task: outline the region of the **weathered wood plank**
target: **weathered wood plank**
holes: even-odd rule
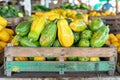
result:
[[[61,72],[61,68],[63,72],[70,72],[74,71],[72,72],[77,71],[77,72],[82,71],[108,71],[110,70],[114,71],[115,69],[115,65],[114,67],[115,63],[113,62],[106,61],[96,62],[80,62],[78,61],[74,62],[76,61],[72,62],[67,61],[63,62],[59,62],[59,63],[56,61],[45,61],[39,62],[41,61],[34,61],[36,62],[32,61],[27,61],[29,62],[23,61],[18,61],[20,62],[16,61],[12,61],[14,62],[5,62],[6,66],[6,72],[14,72],[29,71],[37,71],[37,72],[41,71],[45,72],[43,71],[48,72],[46,71],[55,72]]]
[[[37,56],[43,56],[45,57],[50,56],[59,57],[57,56],[72,57],[70,56],[74,57],[72,56],[77,57],[81,57],[79,56],[86,57],[98,56],[101,57],[109,57],[116,56],[117,52],[116,48],[105,48],[107,47],[101,48],[84,48],[76,47],[64,48],[52,47],[48,48],[47,46],[46,48],[40,47],[35,48],[37,47],[6,47],[5,50],[5,57],[9,56],[18,57],[28,57],[32,56],[30,57],[34,56],[32,57]]]

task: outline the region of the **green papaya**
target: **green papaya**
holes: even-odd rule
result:
[[[89,40],[85,39],[81,39],[78,44],[78,47],[89,47],[90,45],[90,44]]]
[[[34,61],[34,57],[28,57],[29,62],[30,61]]]
[[[68,57],[67,60],[70,61],[77,61],[79,59],[76,57]]]
[[[91,21],[90,26],[90,30],[94,32],[98,30],[98,29],[104,25],[103,21],[99,18],[93,18]]]
[[[78,43],[80,39],[80,36],[78,32],[74,32],[74,44]]]
[[[29,33],[31,25],[31,22],[26,21],[22,21],[24,22],[19,23],[15,29],[16,34],[20,35],[21,36],[25,36]]]
[[[52,45],[56,38],[57,28],[56,23],[52,21],[53,22],[49,22],[51,23],[47,24],[45,28],[41,34],[40,40],[39,41],[41,46],[44,47],[48,47],[52,46]]]
[[[80,8],[81,9],[86,10],[90,10],[90,7],[86,4],[85,3],[81,3]]]
[[[84,31],[87,27],[87,26],[83,20],[75,20],[70,23],[70,28],[75,32],[79,32]]]
[[[40,46],[39,41],[31,41],[26,37],[22,38],[20,41],[20,45],[24,47],[39,47]]]
[[[78,61],[89,61],[89,57],[78,57]]]
[[[101,47],[105,44],[108,39],[109,33],[109,27],[104,25],[105,26],[102,26],[99,30],[94,33],[92,38],[91,39],[90,44],[91,42],[91,47]]]
[[[60,40],[55,40],[54,45],[53,43],[53,47],[61,47],[61,45],[59,41]]]
[[[22,37],[19,35],[15,35],[13,39],[15,39],[18,43],[20,41]]]
[[[84,30],[81,35],[81,38],[84,39],[91,39],[92,35],[92,31],[90,30]]]
[[[84,17],[85,16],[81,13],[77,13],[76,16],[78,19],[83,19]]]
[[[28,35],[28,38],[33,41],[37,41],[38,40],[40,36],[42,31],[44,30],[46,22],[46,19],[43,17],[39,17],[41,18],[35,18],[37,19],[33,20],[32,25],[30,31]]]

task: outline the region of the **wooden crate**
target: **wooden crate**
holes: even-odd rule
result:
[[[63,75],[67,72],[70,72],[72,75],[72,72],[93,72],[97,71],[97,72],[101,71],[105,71],[109,72],[109,75],[114,75],[116,64],[117,55],[116,48],[105,47],[103,48],[88,48],[72,47],[68,48],[60,47],[62,48],[56,47],[45,47],[47,48],[41,47],[17,47],[7,46],[5,49],[5,60],[4,64],[5,68],[5,75],[10,76],[12,75],[12,72],[45,72],[43,73],[52,72],[57,72],[61,75]],[[91,57],[96,56],[101,57],[105,57],[109,58],[109,59],[105,61],[95,62],[89,62],[72,61],[64,61],[64,57],[72,57],[70,56],[77,57]],[[13,58],[16,57],[34,57],[36,56],[49,57],[51,56],[56,57],[60,57],[60,61],[13,61]]]
[[[120,33],[120,15],[116,15],[118,16],[111,16],[99,17],[100,18],[103,20],[104,24],[109,25],[110,29],[110,33]],[[90,17],[90,19],[96,18],[94,17]]]
[[[22,21],[24,21],[24,18],[6,18],[8,22],[7,28],[12,28],[10,29],[15,30],[15,27]]]

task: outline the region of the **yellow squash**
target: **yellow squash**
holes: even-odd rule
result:
[[[60,19],[62,20],[58,20],[57,24],[58,30],[58,38],[62,46],[67,47],[73,46],[72,45],[74,41],[74,37],[73,33],[68,24],[66,20],[64,19]]]
[[[0,16],[0,25],[4,27],[8,26],[7,25],[7,20],[4,18]]]
[[[0,39],[1,41],[5,41],[5,42],[9,41],[10,37],[10,36],[6,31],[2,29],[0,32]]]

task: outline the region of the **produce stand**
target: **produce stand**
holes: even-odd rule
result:
[[[8,44],[4,49],[4,52],[0,52],[0,63],[2,63],[0,69],[0,79],[5,80],[9,79],[14,80],[62,80],[119,80],[120,78],[120,68],[117,64],[117,56],[119,59],[118,53],[116,48],[111,45],[105,45],[101,47],[95,47],[91,46],[92,43],[88,46],[86,48],[82,46],[74,45],[77,43],[73,43],[71,46],[67,47],[62,47],[65,45],[59,46],[61,47],[55,46],[54,47],[52,41],[51,44],[53,45],[49,46],[45,47],[41,47],[40,40],[40,38],[42,34],[39,34],[39,39],[36,40],[39,42],[39,46],[35,47],[31,47],[29,46],[23,47],[19,39],[18,41],[19,45],[15,45],[14,47],[12,43]],[[120,33],[120,15],[113,16],[115,17],[110,16],[98,17],[99,19],[100,17],[107,26],[108,24],[110,29],[110,33],[111,33],[115,34]],[[31,7],[32,1],[30,0],[24,0],[26,5],[25,6],[25,11],[28,16],[28,17],[20,18],[7,18],[7,20],[10,24],[7,25],[7,27],[13,29],[11,30],[15,30],[15,28],[21,21],[25,21],[29,20],[27,18],[32,15],[31,14]],[[89,61],[91,60],[86,61],[74,60],[72,61],[68,60],[64,60],[64,59],[69,57],[88,57],[90,60],[90,57],[99,57],[100,61]],[[48,60],[41,61],[29,60],[30,57],[43,57],[47,58],[48,57],[52,57],[59,58],[59,60],[47,61]],[[68,15],[69,11],[68,9],[68,13],[64,12],[64,9],[62,14],[62,12],[59,14],[61,14],[63,18],[69,18],[73,19],[70,21],[77,19],[75,15]],[[63,4],[62,0],[58,0],[58,4],[52,5],[51,8],[52,9]],[[84,10],[76,9],[74,13],[76,14],[78,12],[88,13],[88,10]],[[16,60],[14,59],[18,57],[24,57],[29,59],[24,61],[20,60]],[[117,14],[118,6],[118,0],[116,0],[116,12]],[[46,2],[45,6],[49,8],[49,2],[47,2],[47,0],[45,0]],[[22,39],[26,37],[30,31],[29,29],[29,32],[25,35],[21,37]],[[87,20],[85,23],[87,26],[85,27],[88,27],[89,23]],[[91,17],[90,15],[89,19],[97,18],[96,17],[97,16]],[[18,35],[20,35],[15,33],[14,35],[9,35],[12,37]],[[60,41],[57,36],[54,41],[54,43],[56,39]],[[37,14],[37,18],[38,16],[39,18],[42,16]],[[109,36],[109,33],[107,33],[107,28],[106,31],[107,35]],[[73,32],[75,31],[71,28],[70,28]],[[60,32],[58,35],[58,33],[55,35],[59,36]],[[38,11],[34,11],[35,14]],[[51,16],[47,16],[48,19]],[[52,23],[52,20],[48,21]],[[6,43],[9,43],[9,41],[6,41]],[[101,34],[102,31],[98,33]],[[88,41],[92,40],[90,38]],[[82,16],[79,13],[80,17]],[[29,43],[28,44],[31,42],[31,38]],[[53,19],[54,15],[52,15]],[[14,38],[10,41],[13,42],[12,41]],[[40,0],[43,1],[45,1],[44,0]],[[46,12],[42,13],[45,14],[45,13]],[[66,14],[65,15],[65,16],[62,15]],[[71,24],[68,22],[67,22],[67,23]],[[24,28],[21,26],[20,26],[20,27]],[[4,64],[3,62],[4,59]]]
[[[21,71],[27,72],[31,71],[44,72],[46,73],[47,71],[50,72],[59,72],[60,75],[62,75],[66,72],[79,72],[83,71],[87,72],[94,71],[108,71],[109,73],[109,75],[114,75],[115,70],[115,66],[117,57],[116,49],[115,48],[37,48],[19,47],[6,47],[5,52],[5,75],[10,76],[12,76],[12,72],[23,72]],[[96,62],[64,62],[64,57],[71,57],[69,56],[79,57],[77,56],[82,57],[86,56],[90,57],[94,56],[105,57],[109,57],[108,61]],[[52,56],[56,57],[60,57],[60,62],[56,61],[51,62],[47,61],[43,62],[38,62],[32,61],[34,62],[28,61],[29,62],[21,61],[13,61],[14,56],[15,57],[20,57],[18,56],[24,57],[28,57],[32,56],[33,57],[38,56],[45,57]],[[20,52],[23,51],[25,52]],[[87,49],[87,51],[85,50]],[[49,65],[49,69],[48,67]],[[30,66],[32,67],[29,67]]]

